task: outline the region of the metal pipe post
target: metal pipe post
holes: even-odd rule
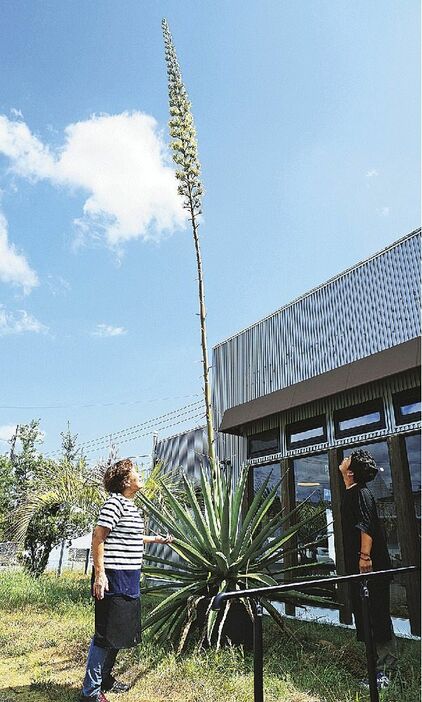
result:
[[[253,625],[254,639],[254,702],[264,702],[263,681],[263,638],[262,625],[263,613],[262,606],[259,600],[253,600],[254,621]]]
[[[379,694],[377,686],[376,657],[370,615],[370,599],[367,579],[362,579],[360,589],[361,589],[362,609],[366,652],[370,698],[370,702],[379,702]]]

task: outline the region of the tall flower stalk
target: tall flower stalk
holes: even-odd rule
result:
[[[170,118],[169,123],[169,129],[172,140],[171,145],[174,161],[177,166],[176,176],[179,182],[178,191],[183,199],[183,207],[188,211],[194,240],[198,277],[198,289],[204,392],[208,441],[208,452],[211,466],[215,467],[214,431],[213,426],[207,343],[205,295],[199,234],[199,220],[202,210],[203,187],[200,178],[200,172],[201,168],[199,160],[196,133],[190,102],[183,81],[174,45],[167,21],[163,18],[162,25],[165,48],[165,56],[167,68]]]

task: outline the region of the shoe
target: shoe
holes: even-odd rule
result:
[[[378,672],[376,677],[377,685],[377,689],[384,689],[390,685],[390,680],[388,676],[384,673],[382,672]],[[360,682],[361,686],[367,689],[369,689],[369,679],[365,679]]]
[[[109,702],[105,696],[102,691],[99,694],[98,699],[97,697],[97,702]]]
[[[102,691],[116,693],[116,694],[123,693],[129,691],[130,687],[129,685],[119,681],[112,677],[102,683]]]
[[[109,702],[105,696],[101,690],[97,698],[89,697],[87,697],[81,694],[79,698],[79,702]]]

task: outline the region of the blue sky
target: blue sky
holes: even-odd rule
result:
[[[210,347],[417,227],[420,221],[419,64],[419,2],[263,0],[206,3],[72,0],[2,3],[0,97],[0,322],[1,366],[0,437],[6,439],[12,426],[39,416],[45,435],[45,451],[56,451],[68,420],[83,442],[138,424],[200,400],[201,372],[194,255],[189,228],[185,228],[167,150],[167,88],[160,19],[167,16],[193,107],[206,192],[202,230]],[[156,424],[165,436],[202,421],[194,404],[185,415]],[[149,435],[121,445],[120,454],[141,455],[150,453],[152,424],[143,432]],[[0,452],[9,447],[0,440]],[[105,452],[92,451],[91,459]]]

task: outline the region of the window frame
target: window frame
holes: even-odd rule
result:
[[[327,418],[325,413],[308,419],[301,420],[288,424],[285,428],[287,449],[292,450],[308,446],[318,445],[327,442]],[[322,435],[292,442],[291,438],[292,434],[308,431],[317,428],[322,428]]]
[[[258,433],[256,433],[247,437],[247,456],[248,460],[253,460],[259,458],[264,458],[264,457],[279,453],[281,444],[280,437],[280,427],[275,427],[277,428],[268,429]],[[251,444],[252,440],[258,438],[264,434],[270,434],[272,431],[275,435],[277,444],[274,451],[273,449],[267,453],[265,448],[261,451],[251,452]]]
[[[367,401],[340,409],[334,410],[333,414],[334,434],[336,439],[360,435],[380,430],[386,428],[386,419],[384,405],[382,398],[379,398]],[[340,429],[340,422],[374,413],[377,412],[380,414],[380,419],[376,422],[358,425],[347,429]]]
[[[401,407],[406,404],[412,404],[416,402],[421,402],[421,390],[420,386],[415,388],[411,388],[394,394],[392,398],[393,402],[394,414],[396,426],[400,426],[418,421],[421,421],[421,412],[414,412],[404,416],[401,411]]]

